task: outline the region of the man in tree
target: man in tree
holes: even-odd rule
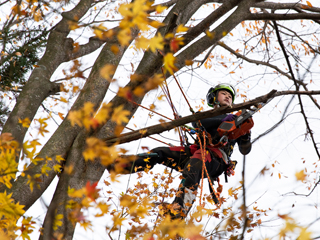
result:
[[[198,137],[195,144],[189,146],[165,147],[160,147],[153,149],[148,153],[143,153],[136,156],[121,156],[116,163],[106,168],[110,171],[114,171],[118,173],[132,173],[142,171],[146,169],[151,169],[154,165],[158,163],[182,172],[183,179],[181,182],[179,191],[173,203],[179,207],[174,207],[176,213],[171,213],[172,218],[185,218],[196,198],[196,191],[202,176],[202,172],[203,162],[205,162],[206,171],[211,179],[215,180],[223,173],[230,175],[235,167],[235,162],[230,160],[234,145],[238,143],[240,152],[244,155],[248,154],[251,150],[250,131],[234,140],[229,139],[222,145],[221,138],[217,130],[220,124],[225,121],[231,121],[235,119],[236,115],[230,114],[225,114],[215,117],[204,119],[198,122],[191,123],[198,130]],[[207,102],[210,107],[217,108],[223,106],[231,106],[235,98],[235,92],[233,87],[228,84],[220,84],[208,90],[207,97]],[[218,204],[218,199],[211,187],[212,195],[214,201]],[[202,136],[205,132],[205,137]]]

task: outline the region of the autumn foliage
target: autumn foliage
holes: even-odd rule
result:
[[[152,1],[146,0],[124,1],[59,0],[51,1],[24,0],[1,2],[0,29],[1,56],[0,63],[0,124],[0,239],[49,239],[72,239],[79,229],[95,232],[97,221],[104,224],[101,234],[106,239],[227,239],[269,239],[273,238],[306,240],[315,237],[310,229],[313,224],[319,224],[319,216],[308,225],[292,215],[290,210],[275,212],[269,204],[262,205],[258,200],[248,202],[246,190],[251,187],[245,180],[245,162],[236,171],[236,175],[244,174],[232,184],[217,185],[222,204],[214,205],[206,183],[202,184],[194,207],[186,219],[171,220],[169,213],[178,214],[175,204],[168,204],[177,194],[181,174],[163,166],[159,170],[151,169],[133,175],[134,182],[112,172],[104,178],[105,169],[121,155],[139,151],[125,148],[119,143],[123,133],[131,133],[129,125],[139,107],[149,110],[142,118],[152,121],[160,114],[157,125],[168,126],[173,118],[180,118],[176,112],[172,118],[173,97],[181,109],[186,108],[191,116],[195,112],[179,94],[186,91],[196,111],[204,110],[206,89],[202,89],[200,94],[186,83],[171,96],[170,81],[178,84],[184,81],[205,81],[208,87],[216,84],[219,73],[224,73],[219,81],[227,79],[236,85],[239,102],[246,102],[268,92],[265,77],[272,76],[271,85],[279,85],[279,96],[293,95],[298,99],[296,103],[300,108],[287,114],[291,101],[286,106],[273,104],[268,113],[284,114],[279,122],[268,123],[255,139],[257,141],[274,130],[291,115],[299,113],[306,130],[297,134],[308,140],[316,156],[308,168],[296,167],[290,179],[304,188],[311,195],[319,183],[319,133],[313,122],[314,112],[320,109],[315,95],[319,93],[319,85],[314,78],[318,77],[318,68],[312,65],[319,54],[319,34],[320,8],[311,1],[292,2],[287,4],[275,2],[251,1]],[[269,156],[264,167],[255,169],[256,178],[288,179],[275,156]],[[47,209],[44,219],[39,220],[35,214],[28,212],[38,199]],[[149,106],[143,106],[143,99],[154,91],[161,91]],[[55,178],[58,182],[50,197],[50,204],[43,195]],[[176,139],[190,129],[185,126],[181,128],[170,127]],[[301,28],[301,34],[286,26],[281,20],[291,21]],[[140,138],[145,137],[148,130],[132,123]],[[272,236],[268,234],[269,221],[275,221],[276,227]],[[307,104],[301,100],[302,94],[309,97]],[[253,64],[259,68],[254,74],[250,69]],[[257,94],[250,89],[260,89],[263,94]],[[141,146],[142,151],[149,151],[151,147]],[[118,183],[125,191],[117,192]],[[210,80],[203,80],[209,71]],[[165,98],[170,105],[162,106]],[[168,140],[164,140],[159,144],[168,144]],[[318,204],[313,207],[318,212]],[[284,45],[281,36],[285,36]]]

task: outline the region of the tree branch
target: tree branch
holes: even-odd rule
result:
[[[214,11],[208,16],[198,24],[194,27],[190,28],[183,37],[184,37],[185,41],[184,40],[184,45],[186,45],[196,38],[197,37],[206,30],[208,30],[211,25],[223,16],[232,9],[237,6],[240,1],[241,0],[232,0],[230,1],[224,1],[224,2],[219,8]]]
[[[149,136],[153,134],[157,134],[166,131],[170,130],[176,127],[181,126],[188,123],[197,121],[202,119],[216,116],[236,111],[243,109],[250,109],[250,107],[262,102],[266,102],[270,99],[274,97],[285,95],[298,94],[311,95],[316,94],[320,94],[320,91],[310,91],[306,92],[302,91],[282,91],[278,92],[274,90],[269,93],[247,102],[238,104],[235,104],[231,107],[224,107],[194,114],[195,115],[190,115],[173,121],[151,126],[139,130],[119,135],[121,136],[113,136],[108,138],[102,139],[108,144],[106,145],[120,144],[128,142]]]
[[[238,58],[240,58],[250,63],[266,66],[274,69],[281,74],[285,76],[290,79],[291,79],[291,76],[287,73],[278,68],[277,66],[266,62],[257,60],[251,59],[243,55],[238,52],[237,52],[230,47],[224,43],[219,41],[217,44],[236,56]]]
[[[254,7],[258,8],[276,10],[287,10],[291,9],[294,10],[299,9],[312,12],[320,12],[320,8],[316,7],[309,7],[308,5],[297,3],[284,3],[266,2],[261,2],[253,5]]]
[[[273,22],[278,40],[279,43],[286,60],[289,70],[292,76],[293,81],[296,88],[296,91],[299,91],[299,87],[298,83],[295,78],[290,62],[283,43],[281,39],[280,34],[278,29],[277,24],[274,20]],[[310,126],[305,113],[302,101],[300,94],[297,94],[300,105],[301,112],[305,121],[306,127],[307,127],[307,131],[306,135],[309,134],[312,140],[314,147],[315,150],[320,160],[320,154],[318,150],[317,145],[314,138],[313,132]]]
[[[304,19],[315,20],[319,20],[320,18],[320,14],[306,13],[301,13],[285,14],[281,14],[263,13],[253,13],[248,17],[247,16],[246,20],[274,20],[272,21],[279,20],[299,20]]]

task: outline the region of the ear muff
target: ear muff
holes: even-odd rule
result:
[[[208,92],[206,96],[206,98],[208,106],[213,107],[215,106],[213,105],[220,104],[216,102],[217,92],[219,91],[214,91],[215,89],[211,87]]]

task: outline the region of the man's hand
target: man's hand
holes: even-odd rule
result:
[[[229,121],[233,121],[237,116],[238,115],[230,114],[227,116],[223,119],[222,118],[222,122]]]

